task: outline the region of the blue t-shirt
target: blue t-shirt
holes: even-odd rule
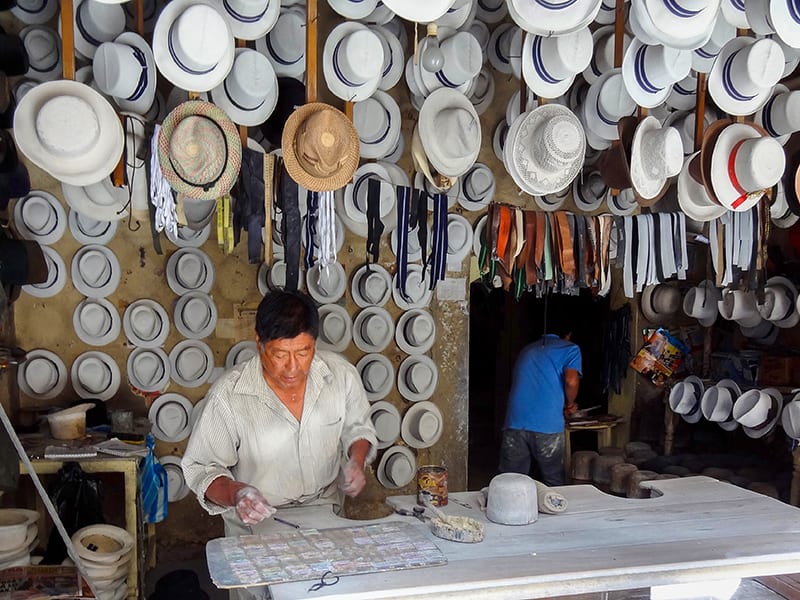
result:
[[[565,403],[564,384],[564,373],[566,369],[575,369],[580,375],[582,370],[580,348],[575,344],[552,334],[547,335],[523,348],[514,368],[513,377],[504,429],[519,429],[541,433],[558,433],[564,430],[563,408]]]

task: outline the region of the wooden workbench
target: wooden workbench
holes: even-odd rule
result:
[[[488,522],[477,506],[477,491],[450,495],[477,508],[468,509],[452,502],[445,509],[450,515],[470,515],[486,523],[485,541],[478,544],[461,544],[431,537],[450,561],[445,566],[342,577],[337,584],[314,591],[313,598],[352,599],[402,598],[407,599],[479,598],[484,599],[543,598],[565,595],[800,572],[800,510],[771,498],[704,476],[645,483],[661,496],[648,499],[629,499],[610,496],[587,484],[557,488],[569,499],[569,511],[560,515],[540,515],[538,522],[525,526],[503,526]],[[278,515],[308,528],[340,527],[355,522],[334,516],[328,506],[281,509]],[[287,600],[309,597],[309,581],[271,586],[274,600]],[[429,535],[429,525],[409,517],[390,516],[385,519],[407,519]],[[411,506],[415,500],[411,495],[391,498],[396,505]],[[268,519],[262,530],[285,526]]]

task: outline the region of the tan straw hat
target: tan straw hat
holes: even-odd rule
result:
[[[188,197],[200,199],[215,199],[228,193],[236,181],[241,165],[241,142],[237,128],[222,109],[209,102],[201,101],[187,101],[174,108],[164,120],[159,134],[158,145],[159,162],[164,176],[172,188]]]
[[[332,191],[343,187],[352,179],[358,164],[360,153],[360,142],[357,130],[344,113],[325,103],[309,103],[298,108],[289,116],[283,130],[281,143],[283,159],[288,172],[294,181],[311,191]]]

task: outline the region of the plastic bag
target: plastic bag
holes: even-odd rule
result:
[[[103,501],[102,484],[98,479],[90,478],[82,469],[78,462],[66,462],[58,472],[58,480],[49,488],[48,493],[67,532],[71,536],[79,529],[89,525],[106,522],[103,513]],[[42,564],[60,564],[67,556],[66,547],[57,529],[53,527],[51,531]]]
[[[154,455],[154,437],[148,432],[146,440],[148,454],[143,460],[140,470],[140,486],[142,497],[142,504],[144,520],[149,523],[156,523],[162,521],[167,517],[168,489],[167,473]]]

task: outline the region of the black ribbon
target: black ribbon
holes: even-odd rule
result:
[[[289,175],[284,165],[280,165],[282,170],[279,201],[283,215],[282,239],[284,248],[284,258],[286,265],[286,279],[285,290],[295,292],[298,288],[300,257],[300,243],[301,221],[298,200],[298,185]]]
[[[367,241],[366,248],[368,265],[370,254],[372,257],[372,262],[376,264],[379,260],[379,254],[380,238],[384,230],[384,226],[380,219],[381,181],[375,178],[368,179],[367,208]]]

